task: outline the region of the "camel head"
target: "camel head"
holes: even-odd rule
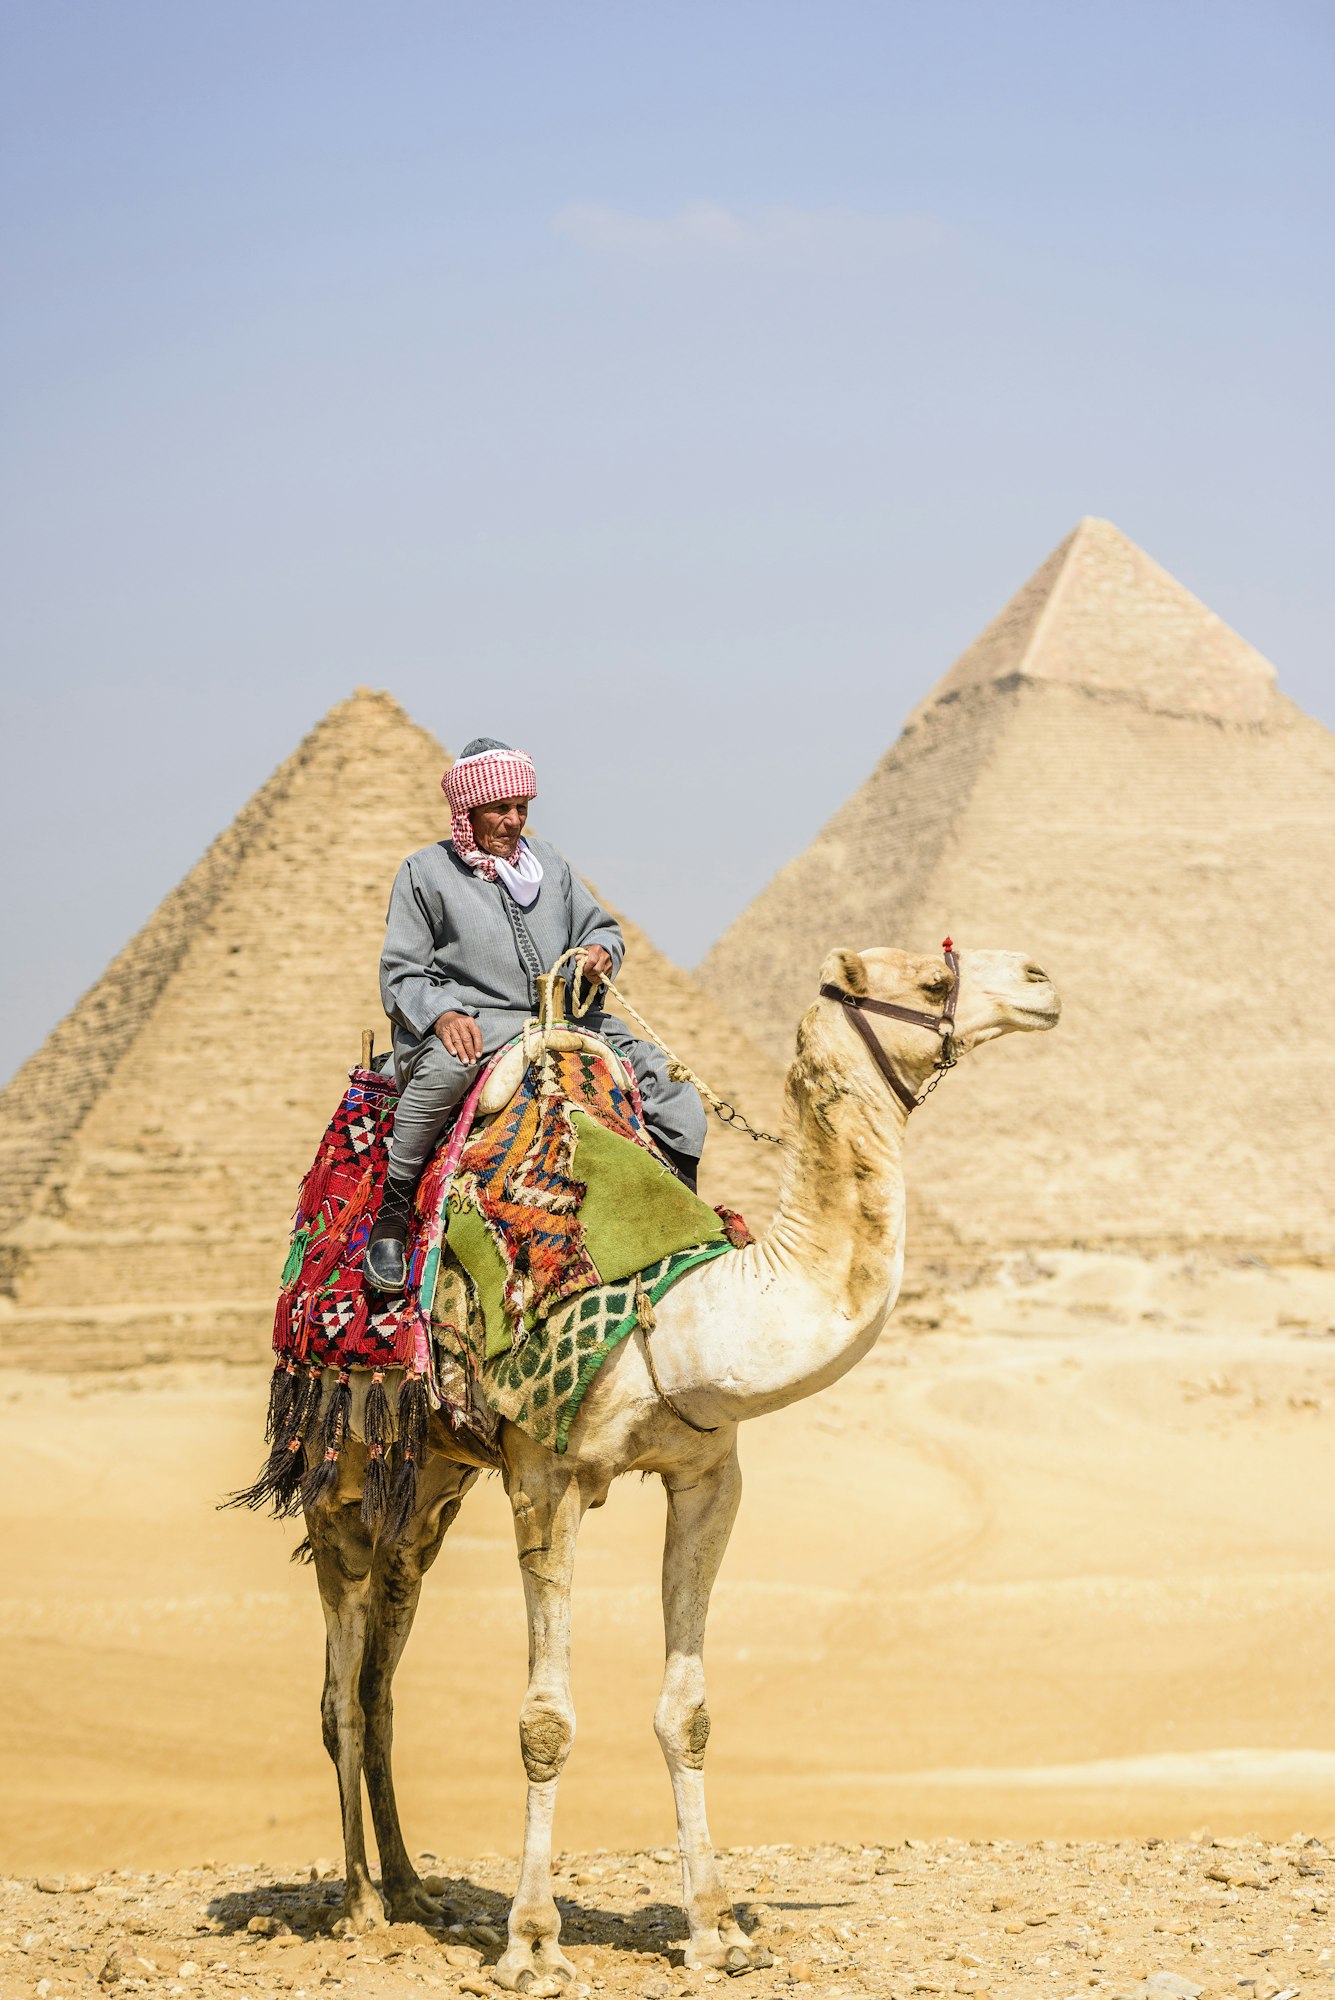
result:
[[[884,1055],[908,1084],[916,1090],[932,1071],[943,1038],[932,1023],[947,1011],[954,981],[944,954],[918,955],[893,948],[874,948],[858,952],[841,948],[828,955],[821,969],[821,986],[859,1003],[857,1028],[865,1042],[869,1028]],[[1061,1002],[1045,970],[1022,954],[990,950],[962,950],[955,954],[960,973],[951,1039],[957,1056],[1007,1033],[1050,1029],[1058,1023]],[[929,1017],[927,1024],[879,1011],[883,1008]],[[823,1002],[833,1016],[838,1003],[831,998]]]

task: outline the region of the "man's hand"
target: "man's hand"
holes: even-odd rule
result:
[[[472,1017],[456,1011],[444,1013],[434,1024],[433,1031],[452,1054],[462,1063],[471,1063],[481,1059],[483,1052],[483,1040],[478,1022]]]
[[[586,982],[604,984],[611,980],[613,973],[612,961],[608,952],[601,946],[593,945],[585,949],[580,963]]]

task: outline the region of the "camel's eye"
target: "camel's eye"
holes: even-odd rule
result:
[[[942,998],[946,995],[950,988],[951,981],[946,973],[943,972],[931,975],[922,981],[922,991],[929,996],[935,998]]]

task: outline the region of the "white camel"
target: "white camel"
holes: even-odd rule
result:
[[[575,1973],[559,1946],[560,1918],[551,1890],[552,1830],[558,1782],[575,1734],[570,1679],[570,1597],[578,1530],[586,1509],[604,1504],[613,1479],[633,1471],[658,1474],[668,1494],[663,1589],[666,1665],[654,1723],[674,1790],[688,1932],[687,1965],[736,1971],[769,1962],[763,1947],[740,1929],[716,1864],[706,1821],[703,1766],[709,1727],[702,1656],[708,1605],[740,1500],[737,1426],[826,1388],[861,1360],[876,1342],[899,1294],[905,1245],[904,1140],[910,1099],[932,1074],[942,1043],[931,1028],[819,997],[803,1018],[786,1084],[785,1171],[778,1213],[763,1239],[690,1272],[657,1306],[650,1366],[642,1335],[622,1343],[594,1379],[560,1456],[506,1423],[499,1437],[501,1468],[512,1507],[528,1616],[530,1673],[519,1726],[528,1784],[521,1873],[496,1978],[513,1991]],[[306,1518],[328,1628],[323,1735],[339,1776],[346,1856],[346,1915],[355,1930],[384,1920],[439,1914],[416,1874],[401,1836],[391,1772],[392,1678],[410,1628],[422,1581],[480,1465],[443,1423],[433,1420],[413,1518],[400,1542],[378,1541],[362,1524],[359,1508],[365,1453],[351,1442],[342,1454],[337,1486]],[[857,1000],[939,1015],[953,998],[955,1047],[961,1053],[1009,1032],[1055,1026],[1060,1002],[1045,972],[1019,954],[962,951],[956,974],[942,957],[880,949],[831,953],[821,983]],[[382,1865],[380,1894],[369,1877],[362,1817],[364,1776]]]

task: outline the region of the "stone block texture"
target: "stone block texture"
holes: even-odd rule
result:
[[[0,1095],[0,1169],[5,1219],[0,1238],[0,1360],[113,1367],[145,1356],[256,1359],[264,1356],[297,1185],[357,1056],[363,1026],[388,1043],[376,976],[390,881],[405,854],[449,831],[439,780],[448,754],[386,694],[363,690],[331,711],[260,791]],[[782,1063],[753,1045],[718,1004],[630,924],[623,988],[684,1058],[758,1121],[772,1126],[779,1115]],[[706,1155],[705,1191],[765,1220],[778,1187],[776,1154],[716,1128]]]
[[[1021,950],[1043,963],[1063,994],[1066,1014],[1055,1035],[1012,1039],[956,1070],[912,1125],[910,1183],[968,1245],[1206,1246],[1323,1256],[1335,1249],[1329,1194],[1335,1162],[1335,738],[1276,692],[1271,666],[1107,523],[1084,521],[924,701],[866,783],[720,939],[698,976],[754,1038],[779,1057],[823,956],[833,945],[932,948],[948,933],[961,945]]]

